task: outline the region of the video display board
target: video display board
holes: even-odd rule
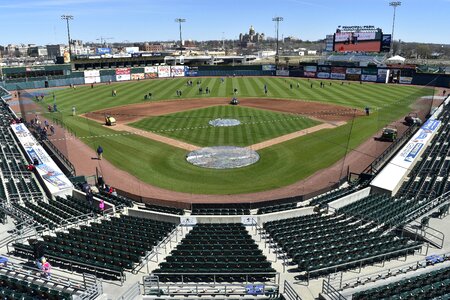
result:
[[[347,26],[345,31],[341,31],[339,28],[334,35],[334,43],[333,50],[337,52],[374,52],[389,51],[390,39],[390,35],[383,35],[381,29],[376,28],[372,26]]]

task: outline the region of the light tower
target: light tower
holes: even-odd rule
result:
[[[181,24],[187,21],[186,20],[186,19],[181,18],[177,18],[176,17],[175,22],[179,23],[179,27],[180,41],[180,55],[184,54],[182,52],[182,26]]]
[[[72,57],[71,44],[70,33],[69,20],[73,20],[73,16],[71,15],[62,15],[61,18],[62,20],[66,20],[67,26],[68,42],[69,52],[69,56]]]
[[[391,38],[391,42],[390,51],[392,57],[394,55],[394,51],[393,47],[394,43],[394,32],[395,26],[396,8],[399,6],[401,6],[401,2],[399,1],[393,1],[389,3],[389,6],[392,6],[394,9],[393,18],[392,31]]]
[[[276,46],[275,63],[278,68],[279,60],[279,22],[282,21],[283,21],[283,17],[275,17],[271,20],[275,22],[276,22]]]

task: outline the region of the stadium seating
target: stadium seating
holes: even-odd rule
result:
[[[255,242],[250,236],[242,224],[197,224],[176,247],[166,259],[166,262],[159,263],[159,268],[152,272],[159,276],[159,280],[163,282],[169,281],[174,282],[184,281],[185,282],[210,282],[214,281],[225,282],[243,282],[247,280],[246,275],[230,274],[231,273],[242,273],[249,274],[248,280],[253,281],[264,282],[273,277],[275,271]],[[182,279],[181,273],[196,273],[199,275],[185,275]],[[215,279],[213,274],[204,275],[206,273],[213,273],[217,275]]]
[[[192,215],[247,215],[251,214],[249,209],[241,208],[194,208],[192,211]]]
[[[6,275],[0,275],[0,297],[3,299],[18,299],[29,300],[38,299],[61,300],[66,300],[72,299],[72,293],[50,288],[48,286],[31,283],[27,281],[16,278],[10,277]]]
[[[402,280],[383,286],[360,292],[353,294],[352,299],[356,300],[381,299],[440,299],[437,297],[448,295],[450,294],[450,268],[446,268],[437,270]]]
[[[321,269],[329,268],[359,260],[372,258],[379,255],[386,255],[390,258],[400,256],[400,253],[388,254],[392,252],[412,247],[416,249],[421,247],[420,243],[412,242],[407,239],[398,237],[392,234],[386,234],[373,228],[373,224],[362,223],[355,219],[346,217],[342,215],[332,216],[310,215],[268,222],[262,226],[270,236],[287,254],[297,266],[297,271],[315,271]],[[322,272],[315,272],[316,276],[324,275],[334,271],[334,269],[329,269]],[[365,263],[371,263],[384,259],[380,256]],[[350,265],[340,268],[340,270],[349,269],[360,264]],[[410,249],[409,254],[415,251]]]
[[[309,204],[314,206],[317,205],[324,205],[329,203],[340,198],[350,194],[354,192],[355,190],[355,186],[351,185],[351,186],[345,188],[341,188],[335,189],[323,194],[317,196],[311,199],[310,203]]]
[[[138,206],[140,207],[137,208],[145,210],[161,212],[171,214],[180,215],[184,215],[184,210],[179,208],[163,206],[145,203],[145,207]]]
[[[133,201],[130,199],[126,197],[119,195],[116,196],[101,190],[100,189],[99,193],[95,194],[95,197],[103,199],[105,201],[117,206],[124,205],[122,206],[132,207],[133,205]]]
[[[257,214],[263,214],[275,212],[288,210],[297,208],[297,204],[296,202],[294,203],[286,203],[268,206],[263,207],[258,209]]]
[[[119,218],[112,218],[108,221],[104,220],[100,223],[91,222],[89,226],[83,225],[78,229],[71,228],[68,233],[60,232],[56,232],[56,236],[52,235],[44,235],[43,238],[45,242],[45,251],[47,256],[51,257],[53,262],[59,266],[69,268],[68,261],[72,262],[72,265],[79,266],[80,270],[92,272],[99,276],[108,277],[113,276],[106,270],[111,270],[118,274],[122,274],[124,270],[131,270],[147,252],[152,250],[154,246],[166,236],[174,228],[176,224],[133,217],[123,215]],[[27,244],[15,243],[13,246],[17,254],[29,257],[32,253],[32,247]]]

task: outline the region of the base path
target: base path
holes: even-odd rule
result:
[[[324,129],[328,129],[337,127],[346,124],[346,122],[336,122],[335,124],[327,123],[322,124],[312,127],[295,132],[281,136],[249,146],[250,149],[254,150],[258,150],[262,149],[293,139]]]
[[[149,131],[139,130],[130,126],[123,124],[116,124],[118,125],[107,127],[110,129],[129,132],[129,133],[138,135],[157,141],[176,147],[190,151],[200,149],[200,147],[184,142],[168,137],[160,135],[154,133]]]

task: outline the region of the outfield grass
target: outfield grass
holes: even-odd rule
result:
[[[246,146],[311,127],[321,123],[302,116],[237,106],[214,106],[207,108],[192,110],[154,117],[146,118],[128,125],[144,130],[150,131],[199,146],[212,146],[223,145]],[[216,127],[209,125],[209,121],[219,118],[238,119],[242,123],[238,126],[224,127]]]
[[[233,86],[239,89],[238,97],[264,97],[263,86],[267,83],[270,98],[284,98],[310,100],[343,105],[360,109],[368,106],[372,108],[371,116],[358,118],[339,128],[323,130],[258,151],[261,158],[256,164],[241,169],[225,170],[215,170],[199,168],[187,163],[185,159],[186,151],[135,135],[105,136],[115,132],[83,117],[70,117],[72,105],[77,106],[77,114],[109,107],[142,102],[144,93],[152,92],[156,101],[176,98],[175,90],[182,89],[184,98],[199,98],[198,91],[195,85],[197,78],[193,78],[194,87],[185,87],[186,78],[176,79],[139,81],[107,85],[97,85],[92,89],[87,86],[63,90],[55,92],[60,113],[53,113],[52,117],[58,118],[81,137],[90,137],[81,139],[94,149],[101,144],[105,150],[104,157],[120,168],[153,185],[172,190],[190,193],[225,194],[234,194],[261,191],[288,185],[304,178],[325,167],[329,166],[344,156],[347,150],[347,142],[350,150],[373,136],[380,128],[393,121],[401,118],[411,110],[407,107],[421,96],[433,94],[433,89],[419,87],[377,84],[363,84],[355,83],[340,85],[340,81],[332,81],[332,86],[327,85],[321,89],[318,84],[319,80],[291,79],[266,78],[227,78],[222,85],[219,78],[201,78],[203,87],[212,88],[212,94],[199,97],[232,97]],[[118,97],[111,97],[111,89],[117,89]],[[52,104],[52,100],[50,96],[43,105]],[[314,82],[314,88],[309,88],[310,82]],[[289,82],[293,83],[293,90],[289,88]],[[300,88],[295,87],[298,80]],[[331,182],[339,178],[330,178]]]

